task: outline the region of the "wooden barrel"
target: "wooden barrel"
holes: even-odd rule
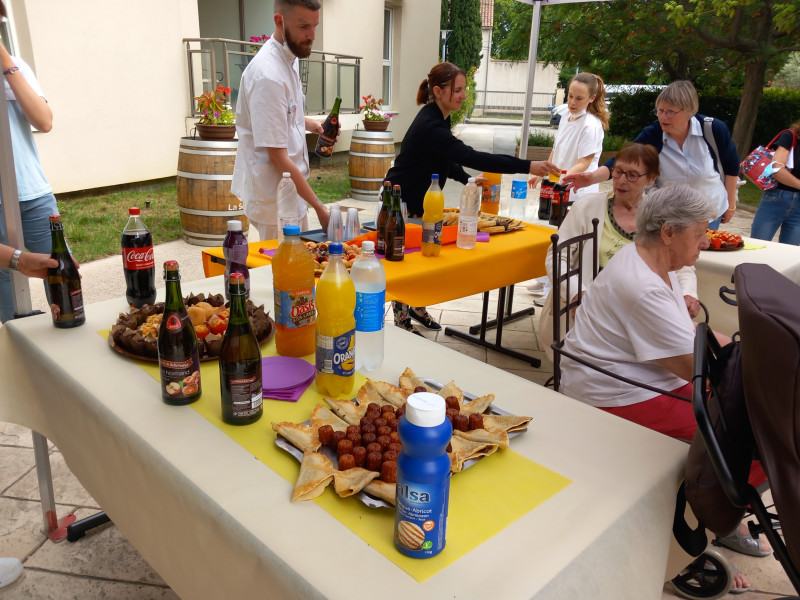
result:
[[[349,171],[351,191],[351,195],[354,199],[372,201],[378,201],[377,194],[379,190],[395,156],[395,150],[393,134],[391,131],[368,131],[356,130],[352,134],[349,156]]]
[[[223,142],[205,141],[185,137],[181,137],[177,176],[177,194],[183,234],[188,243],[201,246],[221,246],[227,233],[227,220],[237,219],[241,221],[243,232],[247,236],[250,221],[245,217],[243,203],[231,193],[231,183],[238,141]]]

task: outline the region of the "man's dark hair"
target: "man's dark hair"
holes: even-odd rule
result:
[[[321,4],[320,0],[274,0],[274,11],[277,13],[281,13],[289,8],[302,7],[310,10],[317,11],[321,9]]]

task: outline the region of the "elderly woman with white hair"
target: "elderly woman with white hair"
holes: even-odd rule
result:
[[[716,211],[707,197],[685,185],[662,188],[643,198],[636,214],[636,236],[634,241],[617,252],[588,288],[576,313],[574,326],[566,336],[564,349],[596,365],[631,379],[686,396],[691,396],[692,361],[694,340],[694,325],[687,310],[682,290],[675,271],[695,263],[701,250],[709,246],[705,227]],[[690,403],[634,386],[604,375],[564,356],[562,363],[562,393],[670,436],[687,440],[692,440],[696,426]]]

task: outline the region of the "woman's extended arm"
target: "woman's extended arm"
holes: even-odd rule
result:
[[[49,132],[52,128],[52,112],[45,99],[40,96],[27,81],[4,46],[0,43],[0,62],[3,72],[12,71],[4,76],[6,80],[14,93],[14,95],[28,122],[38,130],[45,133]]]

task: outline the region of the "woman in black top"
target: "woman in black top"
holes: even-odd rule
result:
[[[771,240],[780,226],[779,243],[800,245],[800,153],[798,153],[796,141],[800,134],[800,120],[780,135],[776,141],[773,160],[780,169],[774,172],[772,176],[777,183],[777,188],[764,192],[751,227],[751,238]]]
[[[430,184],[432,174],[438,174],[440,186],[444,188],[448,177],[466,185],[469,176],[462,167],[467,167],[482,171],[501,173],[527,173],[540,176],[559,172],[556,166],[546,161],[528,161],[505,155],[498,155],[477,151],[466,145],[452,134],[450,116],[452,112],[459,110],[466,97],[466,76],[463,70],[452,63],[444,62],[432,68],[427,78],[421,83],[417,93],[417,103],[423,106],[409,128],[402,143],[400,152],[385,179],[401,186],[403,199],[406,203],[409,217],[422,217],[424,196]],[[442,328],[434,321],[423,307],[408,309],[407,305],[395,301],[395,324],[409,331],[415,331],[409,318],[413,318],[434,331]]]

